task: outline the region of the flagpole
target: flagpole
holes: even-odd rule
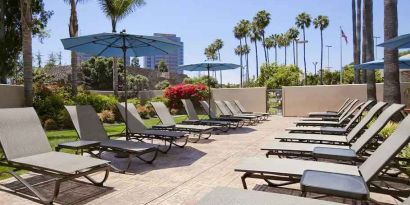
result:
[[[343,76],[342,78],[343,72],[343,68],[342,57],[343,59],[342,50],[342,29],[340,26],[340,84],[343,84]]]

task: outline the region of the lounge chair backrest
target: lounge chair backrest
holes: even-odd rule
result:
[[[234,100],[235,103],[242,113],[243,112],[247,112],[246,108],[241,104],[239,100]]]
[[[368,112],[360,121],[349,133],[347,136],[347,141],[349,142],[355,138],[361,131],[373,118],[379,111],[381,111],[384,106],[388,104],[384,102],[379,102],[371,108]]]
[[[352,104],[353,100],[351,99],[347,99],[349,100],[346,100],[344,104],[343,103],[342,108],[341,106],[337,112],[338,115],[341,115],[342,113],[351,102]]]
[[[216,114],[215,114],[211,109],[209,114],[209,106],[208,102],[204,101],[200,101],[201,107],[202,105],[203,110],[205,110],[206,114],[211,116],[211,118],[217,118]]]
[[[359,152],[373,137],[377,135],[380,131],[390,120],[393,116],[394,115],[400,111],[406,106],[402,104],[392,104],[387,108],[379,115],[374,123],[363,133],[351,147],[351,149],[356,150],[354,151]]]
[[[157,114],[163,125],[176,125],[176,124],[168,109],[165,105],[164,103],[160,102],[151,102],[151,103],[155,110]]]
[[[131,103],[128,103],[127,106],[128,115],[127,116],[128,121],[127,125],[128,129],[131,133],[140,133],[145,130],[147,129],[135,106]],[[125,103],[121,103],[117,104],[117,107],[123,119],[125,120]]]
[[[232,113],[228,108],[225,103],[224,103],[221,101],[219,101],[215,100],[215,104],[216,104],[218,108],[224,116],[225,115],[232,115]]]
[[[347,98],[343,103],[339,109],[338,108],[337,113],[340,113],[346,105],[347,103],[351,101],[350,98]]]
[[[340,119],[344,118],[351,110],[354,105],[360,100],[356,99],[352,101],[346,108],[346,109],[343,110],[339,118]]]
[[[100,141],[104,141],[109,139],[99,118],[94,108],[90,105],[81,105],[77,106],[65,106],[65,107],[69,114],[78,135],[81,140]]]
[[[189,99],[181,99],[182,102],[186,111],[189,120],[199,120],[199,119],[193,104],[191,100]]]
[[[368,182],[382,170],[385,166],[388,163],[409,143],[410,139],[410,114],[405,119],[401,121],[401,122],[397,128],[376,150],[363,164],[359,166],[360,172],[366,182]]]
[[[347,130],[348,129],[358,120],[358,118],[362,116],[363,112],[367,109],[372,105],[374,101],[370,100],[365,103],[360,108],[345,126],[344,128]],[[353,111],[354,112],[356,109],[353,110]]]
[[[343,122],[347,120],[348,120],[348,118],[352,116],[356,110],[358,110],[366,103],[362,102],[358,104],[352,109],[350,107],[349,112],[347,112],[342,118],[342,115],[339,119],[339,122]]]
[[[242,114],[239,109],[234,106],[230,101],[223,101],[232,113],[236,115]]]
[[[41,125],[41,123],[34,109],[32,108],[10,108],[6,109],[0,109],[0,142],[3,149],[5,155],[8,160],[39,154],[46,153],[52,151],[52,149],[49,143],[46,135]]]

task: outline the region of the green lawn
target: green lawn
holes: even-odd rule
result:
[[[77,135],[75,131],[76,130],[60,130],[56,131],[47,131],[46,133],[49,141],[53,149],[60,143],[69,141],[73,141],[77,140]],[[105,124],[104,127],[108,135],[115,135],[119,134],[123,131],[125,127],[125,123],[120,123],[118,124]],[[148,127],[152,127],[152,126],[160,123],[159,119],[157,118],[152,118],[150,119],[144,120],[145,125]],[[174,117],[176,122],[178,123],[186,119],[186,116],[178,116]],[[6,175],[2,174],[4,175],[0,175],[0,180],[10,177],[10,175]],[[4,171],[8,169],[10,169],[6,167],[0,166],[0,172]],[[74,153],[74,152],[70,150],[65,149],[61,151],[65,151],[64,152]]]

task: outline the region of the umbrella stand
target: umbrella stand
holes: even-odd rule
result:
[[[124,90],[125,94],[125,136],[128,141],[128,102],[127,104],[128,97],[128,93],[127,76],[126,59],[127,48],[125,42],[125,36],[123,36],[123,44],[122,48],[123,52],[123,56],[124,72],[124,82],[125,86]]]
[[[208,79],[208,93],[209,91],[208,104],[209,105],[208,108],[209,106],[208,115],[209,119],[211,119],[211,113],[210,115],[211,109],[211,95],[210,80],[210,66],[208,63],[207,67],[208,77],[207,81]]]

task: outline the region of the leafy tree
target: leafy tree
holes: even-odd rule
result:
[[[139,63],[139,58],[138,57],[134,57],[133,59],[132,57],[131,64],[132,67],[140,68],[141,67]]]
[[[200,76],[201,77],[185,78],[183,81],[184,84],[199,84],[208,85],[208,80],[208,76]],[[210,77],[209,82],[210,80],[210,87],[215,88],[218,86],[218,80],[211,76],[209,76]]]
[[[81,69],[84,76],[85,83],[93,89],[102,90],[111,90],[112,88],[112,70],[113,58],[93,57],[86,61],[81,64],[82,69]]]
[[[258,79],[258,84],[261,86],[265,86],[269,88],[270,89],[281,88],[281,86],[292,86],[299,85],[300,81],[300,77],[301,73],[299,69],[294,65],[285,66],[281,65],[280,67],[279,65],[272,63],[274,64],[264,64],[261,68],[261,74]]]
[[[314,26],[317,30],[318,27],[320,31],[321,41],[321,52],[320,69],[324,68],[323,67],[323,30],[327,28],[329,24],[329,20],[327,16],[320,15],[314,19],[313,22]],[[322,72],[320,73],[321,79],[321,84],[323,84],[323,76]]]
[[[101,7],[106,16],[111,20],[112,30],[113,34],[117,32],[116,28],[118,21],[122,20],[123,19],[130,14],[137,8],[142,6],[146,4],[144,0],[99,0],[100,4]],[[113,85],[114,93],[117,97],[118,95],[118,74],[117,61],[115,57],[114,59],[113,68],[113,81],[112,79]]]
[[[295,25],[299,28],[302,29],[303,33],[303,40],[306,41],[306,37],[305,32],[306,28],[309,28],[311,24],[311,16],[308,14],[304,12],[300,14],[296,17],[296,21]],[[303,47],[304,65],[304,74],[306,77],[307,72],[306,69],[306,43],[303,43]],[[305,84],[307,83],[307,79],[305,77]]]
[[[159,82],[155,85],[155,89],[158,90],[164,90],[166,88],[170,86],[170,84],[168,80],[164,80]]]
[[[159,72],[168,72],[168,66],[162,58],[159,62],[160,63],[156,66]]]
[[[127,83],[128,89],[132,90],[137,92],[146,89],[148,89],[149,85],[149,81],[147,77],[137,74],[139,75],[131,75],[127,76]]]
[[[35,59],[37,63],[37,68],[41,68],[42,60],[42,56],[39,50],[38,51],[35,55]]]

